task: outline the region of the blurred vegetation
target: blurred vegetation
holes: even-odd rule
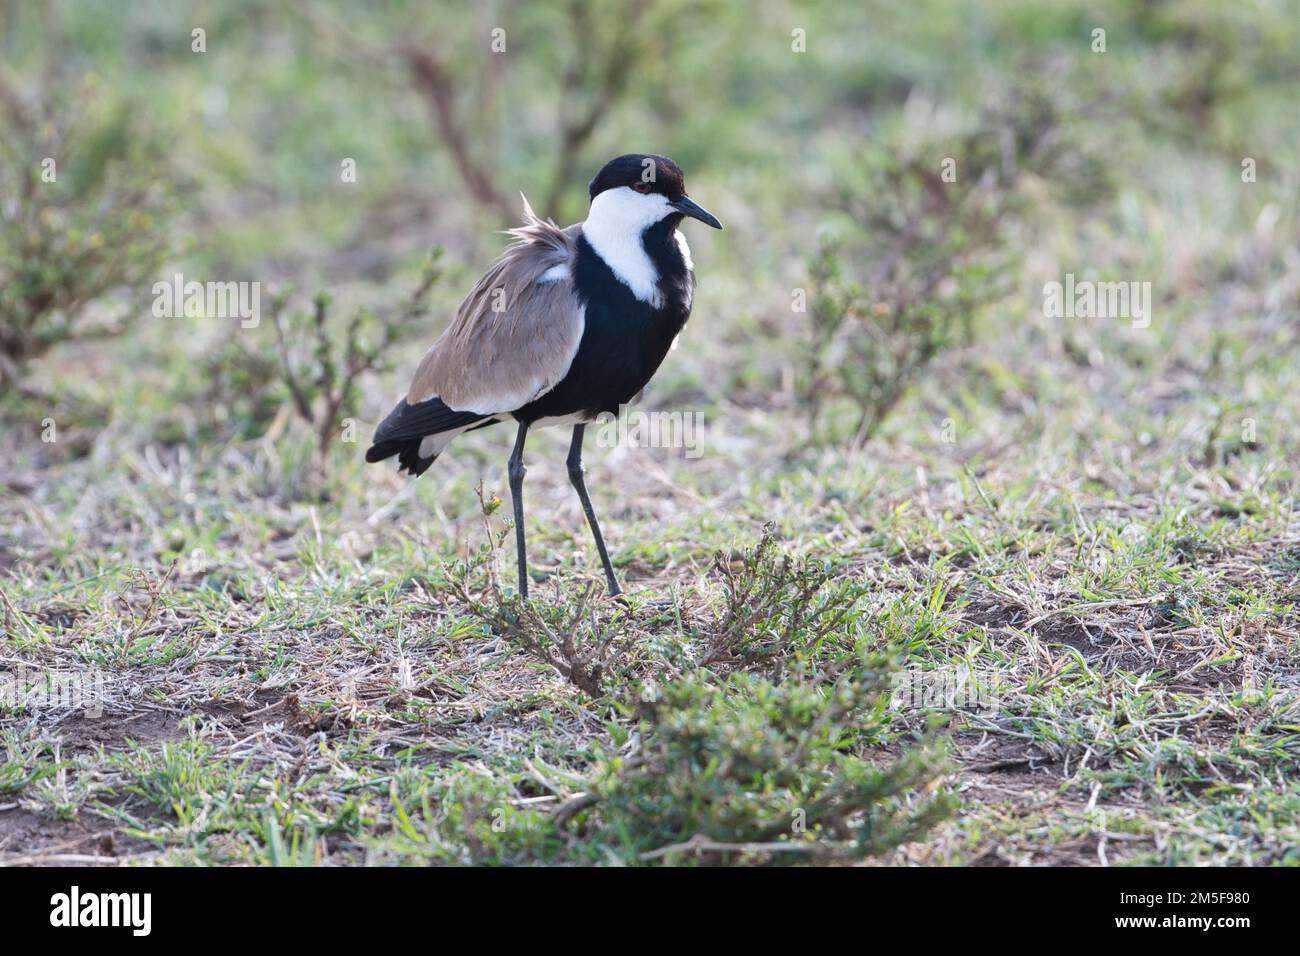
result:
[[[359,414],[361,376],[391,367],[390,346],[418,331],[427,315],[429,294],[442,275],[438,263],[443,250],[436,248],[424,265],[420,279],[401,307],[378,317],[372,308],[359,307],[344,328],[334,332],[329,321],[332,299],[323,291],[314,297],[311,313],[287,313],[288,294],[278,295],[271,304],[271,320],[276,332],[275,346],[282,378],[298,418],[310,427],[316,439],[317,467],[324,468],[332,442],[341,435],[349,443],[358,441],[355,415]],[[307,355],[300,352],[303,345],[308,347]]]
[[[114,293],[128,292],[151,280],[175,239],[168,226],[176,205],[171,181],[160,175],[163,141],[134,116],[129,106],[89,77],[58,95],[45,88],[43,101],[16,82],[0,63],[0,386],[21,381],[27,363],[63,341],[119,332],[121,319],[132,312],[131,302],[109,301]]]
[[[1026,232],[1035,228],[1034,217],[1055,214],[1061,205],[1078,207],[1106,200],[1114,188],[1098,150],[1074,127],[1061,124],[1064,97],[1035,80],[1003,94],[1005,101],[983,107],[969,128],[944,136],[914,136],[902,131],[862,159],[821,201],[826,209],[842,213],[850,224],[841,235],[822,235],[808,266],[811,302],[800,303],[808,313],[809,336],[801,347],[806,360],[797,396],[808,412],[810,442],[827,437],[819,426],[824,408],[848,405],[852,412],[833,415],[850,446],[859,447],[872,437],[930,363],[947,348],[972,344],[978,317],[1022,292],[1012,279],[1020,269]]]
[[[794,371],[795,398],[811,422],[808,440],[860,446],[919,384],[936,356],[971,344],[984,314],[1020,321],[1023,289],[1010,281],[1024,253],[1069,209],[1109,228],[1132,190],[1159,179],[1163,144],[1259,155],[1266,168],[1286,140],[1285,124],[1251,121],[1286,102],[1298,32],[1291,20],[1190,2],[1021,4],[876,6],[692,3],[483,3],[468,11],[393,0],[359,12],[348,3],[138,2],[119,7],[62,0],[37,7],[0,2],[5,142],[0,318],[7,374],[62,340],[87,332],[119,331],[141,314],[172,224],[189,248],[172,266],[208,276],[327,289],[344,303],[374,301],[366,286],[412,270],[431,241],[448,246],[453,280],[430,308],[443,311],[494,248],[491,232],[515,221],[518,190],[560,221],[581,217],[587,178],[609,155],[641,147],[669,152],[685,165],[693,191],[736,226],[706,242],[709,268],[701,272],[701,310],[733,310],[742,273],[768,276],[746,305],[775,343],[769,362],[737,366],[719,386],[746,390]],[[269,329],[237,333],[259,344],[231,348],[230,330],[199,318],[193,333],[152,339],[165,352],[178,340],[224,340],[203,351],[205,378],[250,383],[270,370],[259,358]],[[248,438],[250,422],[274,422],[268,406],[203,424],[204,437]],[[41,157],[60,160],[59,183],[39,183]],[[791,288],[807,292],[807,310],[781,316]],[[159,420],[145,424],[164,439],[197,433]],[[1105,53],[1090,50],[1096,23],[1110,31]],[[279,400],[303,406],[288,381]]]

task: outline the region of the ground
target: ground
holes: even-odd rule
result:
[[[284,284],[335,295],[335,325],[360,304],[389,310],[417,284],[419,258],[435,242],[447,248],[426,316],[385,345],[383,363],[358,375],[344,426],[322,454],[278,377],[272,320],[246,330],[215,316],[155,319],[141,290],[120,336],[67,342],[32,360],[23,384],[0,398],[0,864],[826,863],[868,865],[1294,864],[1300,861],[1300,520],[1296,510],[1300,377],[1294,16],[1205,4],[883,4],[866,16],[843,4],[811,4],[806,55],[792,51],[784,4],[768,4],[771,38],[733,10],[656,51],[576,159],[556,217],[580,218],[588,167],[651,139],[683,164],[693,197],[725,221],[724,233],[686,226],[700,280],[692,319],[640,408],[700,416],[700,448],[609,446],[588,433],[587,481],[628,600],[611,601],[564,462],[567,431],[530,434],[525,487],[534,606],[518,603],[505,468],[513,436],[506,426],[461,436],[418,482],[362,460],[366,441],[461,296],[500,249],[503,212],[471,198],[404,67],[372,68],[411,12],[345,20],[372,48],[352,63],[307,24],[249,1],[258,17],[211,17],[209,55],[191,56],[185,15],[133,7],[131,31],[86,8],[25,24],[32,37],[61,29],[112,87],[176,122],[164,153],[186,175],[178,223],[195,243],[157,273]],[[884,247],[925,287],[920,310],[977,289],[959,330],[907,379],[875,430],[854,435],[861,410],[846,392],[867,326],[821,355],[824,390],[809,385],[815,314],[791,306],[813,288],[819,236],[841,234],[841,266],[882,318],[905,299],[874,271]],[[560,14],[529,4],[506,59],[481,69],[477,43],[495,21],[437,20],[461,101],[506,103],[465,132],[504,195],[547,188],[533,163],[548,140]],[[1143,317],[1053,315],[1043,288],[1066,278],[1150,282],[1151,311]],[[18,693],[53,676],[72,681],[76,701]],[[972,263],[997,278],[996,292],[952,278]],[[358,183],[336,183],[340,157],[357,157]],[[1108,26],[1109,51],[1093,50],[1096,19]]]
[[[593,597],[592,612],[603,621],[626,619],[613,646],[617,673],[647,673],[699,648],[721,598],[712,552],[753,546],[769,516],[784,547],[832,561],[835,575],[865,582],[870,638],[903,643],[907,668],[971,672],[982,689],[944,713],[942,787],[956,792],[959,809],[927,838],[891,851],[885,863],[1263,863],[1294,860],[1297,831],[1296,597],[1300,534],[1287,490],[1294,479],[1295,326],[1262,320],[1233,330],[1229,348],[1259,431],[1254,447],[1208,435],[1214,401],[1202,345],[1185,327],[1161,359],[1160,393],[1145,392],[1132,371],[1042,354],[1029,370],[998,368],[1000,417],[959,443],[905,428],[848,456],[832,451],[791,465],[783,445],[795,422],[728,403],[710,414],[708,454],[693,460],[673,449],[589,449],[589,477],[632,607]],[[349,494],[328,502],[271,505],[254,487],[266,478],[267,449],[253,441],[201,462],[182,453],[124,452],[113,468],[86,459],[31,473],[32,492],[5,496],[5,605],[10,657],[58,671],[103,671],[103,717],[47,710],[11,711],[4,721],[6,801],[0,804],[0,850],[6,863],[101,857],[107,862],[483,860],[529,858],[529,848],[456,840],[457,785],[481,777],[514,806],[544,811],[583,791],[596,745],[609,743],[610,701],[589,699],[538,659],[487,630],[446,587],[456,553],[471,557],[506,528],[500,510],[485,520],[474,485],[503,489],[508,434],[466,437],[414,487],[388,470],[349,464]],[[601,575],[563,468],[564,436],[544,435],[530,447],[527,489],[537,590],[545,604],[570,604]],[[935,700],[896,699],[880,754],[926,728]],[[489,561],[506,583],[515,573],[508,546]],[[1051,414],[1032,383],[1051,383]],[[924,417],[924,394],[904,416]]]

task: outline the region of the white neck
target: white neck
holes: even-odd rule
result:
[[[642,242],[643,232],[673,212],[666,196],[658,193],[640,194],[627,186],[602,191],[592,202],[588,217],[582,225],[583,234],[599,256],[610,268],[618,279],[630,288],[636,298],[658,308],[662,304],[662,295],[659,289],[659,275]]]

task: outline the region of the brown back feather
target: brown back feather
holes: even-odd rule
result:
[[[580,225],[561,229],[551,221],[538,218],[524,199],[524,225],[507,231],[515,240],[479,281],[459,307],[454,321],[427,352],[415,374],[407,399],[410,405],[437,396],[452,409],[492,414],[514,410],[553,388],[564,377],[576,353],[583,329],[582,308],[572,288],[571,271]],[[538,281],[554,266],[568,266],[568,275],[560,280]]]

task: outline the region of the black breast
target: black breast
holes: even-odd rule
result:
[[[568,373],[553,390],[513,413],[516,419],[530,423],[543,418],[581,414],[590,418],[605,412],[617,413],[619,406],[630,402],[651,380],[689,315],[693,293],[693,274],[686,263],[674,233],[681,216],[670,216],[643,234],[643,245],[659,273],[662,304],[657,307],[637,299],[583,237],[579,237],[574,272],[575,289],[585,308],[585,325],[580,345]]]

